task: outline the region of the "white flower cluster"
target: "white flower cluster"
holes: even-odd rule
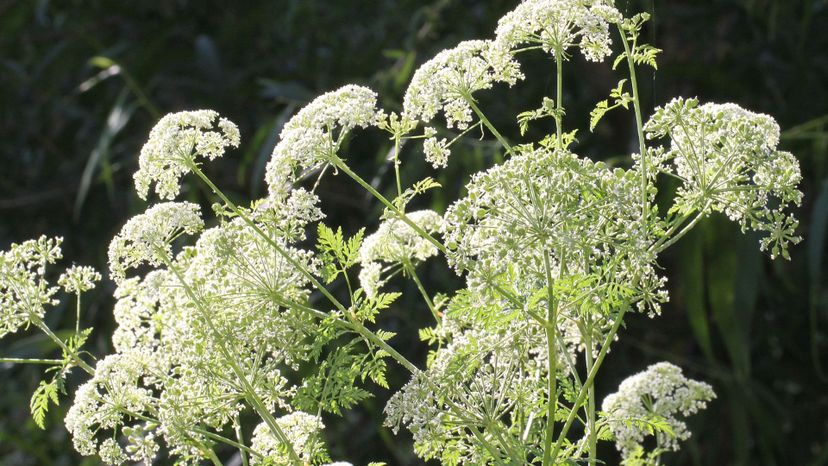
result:
[[[236,125],[228,120],[220,117],[213,110],[198,110],[168,114],[159,121],[151,131],[149,139],[140,152],[139,169],[134,175],[136,189],[141,199],[146,199],[151,184],[156,183],[155,191],[163,199],[173,200],[180,191],[179,179],[185,174],[191,171],[191,166],[196,163],[196,155],[211,160],[223,155],[227,147],[238,147],[240,140],[240,134]]]
[[[797,188],[801,178],[799,163],[791,153],[777,150],[780,134],[779,126],[772,117],[748,111],[734,104],[699,104],[696,99],[677,98],[657,110],[644,127],[650,139],[669,137],[670,145],[666,150],[656,151],[660,168],[679,177],[683,183],[677,194],[675,209],[681,213],[713,211],[723,212],[731,219],[739,223],[743,230],[750,229],[764,232],[768,235],[761,241],[761,249],[770,251],[772,257],[781,254],[787,257],[788,243],[795,244],[801,240],[794,232],[798,224],[795,218],[786,212],[787,207],[801,204],[802,192]]]
[[[662,278],[658,277],[654,265],[655,258],[650,249],[653,232],[642,220],[641,180],[637,172],[609,168],[602,164],[583,159],[565,150],[523,146],[516,149],[517,154],[507,162],[475,175],[467,187],[468,195],[453,204],[446,212],[444,231],[449,261],[458,272],[469,272],[469,287],[478,291],[489,289],[494,278],[510,271],[520,275],[523,286],[531,290],[543,288],[546,282],[545,254],[550,258],[550,272],[555,280],[565,277],[591,277],[591,286],[608,290],[637,290],[636,294],[617,296],[602,294],[593,297],[603,304],[638,299],[641,307],[652,314],[660,311],[659,303],[667,299]],[[599,287],[600,282],[613,286]]]
[[[133,416],[127,413],[139,413],[152,412],[154,408],[154,401],[151,388],[140,386],[143,379],[148,376],[149,361],[146,354],[138,351],[129,351],[108,356],[97,363],[95,376],[77,390],[74,402],[65,419],[65,424],[72,437],[76,450],[83,455],[99,454],[106,464],[119,465],[129,460],[150,463],[158,450],[158,444],[152,441],[154,434],[148,430],[140,442],[135,435],[129,440],[137,442],[133,446],[142,443],[141,448],[129,448],[133,453],[128,453],[114,440],[113,433],[117,433]]]
[[[296,453],[304,464],[318,464],[322,461],[329,461],[322,435],[324,427],[321,417],[298,411],[275,419],[278,425],[292,445]],[[263,458],[253,456],[251,464],[255,465],[290,466],[294,464],[283,445],[273,434],[268,426],[263,423],[257,426],[253,433],[251,447],[254,451],[261,453]]]
[[[49,238],[42,236],[36,240],[29,240],[19,244],[12,244],[9,250],[0,252],[0,338],[31,323],[33,318],[43,318],[46,306],[58,303],[53,297],[58,290],[46,280],[46,266],[54,263],[62,257],[61,244],[63,238]]]
[[[430,136],[425,139],[423,145],[423,149],[426,161],[430,163],[436,168],[444,167],[447,166],[448,160],[451,153],[447,139],[443,138],[438,140],[436,137]]]
[[[142,214],[136,216],[129,220],[110,244],[108,254],[111,276],[116,283],[124,281],[126,270],[145,264],[157,266],[172,259],[171,242],[183,234],[195,234],[201,231],[204,225],[198,205],[188,202],[168,202],[155,205]]]
[[[577,46],[586,59],[592,61],[601,61],[611,53],[611,40],[609,36],[609,25],[622,22],[622,14],[613,6],[605,0],[524,0],[520,5],[500,19],[496,31],[496,42],[506,49],[514,49],[526,44],[539,45],[546,52],[553,53],[558,50],[563,53],[573,46]]]
[[[542,410],[548,378],[545,335],[542,328],[501,302],[480,300],[464,292],[453,299],[437,331],[447,343],[430,355],[429,369],[414,375],[410,382],[390,399],[385,409],[386,425],[397,431],[403,424],[412,432],[416,452],[423,459],[440,459],[445,464],[506,464],[511,456],[528,457],[542,445],[541,430],[530,428],[536,419],[528,413],[535,409]],[[509,448],[486,447],[480,443],[479,436],[498,438],[508,444]],[[560,367],[565,367],[565,355],[559,354]]]
[[[101,280],[101,274],[92,267],[86,266],[76,266],[74,265],[69,268],[59,277],[58,284],[68,293],[74,293],[79,294],[90,290],[95,287],[95,283]]]
[[[607,417],[606,421],[615,437],[617,447],[625,457],[640,449],[646,437],[655,431],[658,447],[666,449],[678,450],[678,441],[688,439],[691,435],[686,425],[678,416],[687,417],[705,408],[715,395],[710,385],[686,378],[679,367],[666,362],[661,362],[650,366],[644,371],[629,377],[622,382],[617,392],[607,396],[602,405],[602,409]],[[666,423],[674,435],[651,427],[660,423]]]
[[[381,263],[401,264],[415,261],[423,261],[438,254],[436,246],[416,232],[410,225],[397,218],[392,218],[381,223],[376,232],[363,239],[359,252],[360,261],[362,268],[359,278],[362,287],[368,296],[375,296],[379,287],[383,283],[381,277],[382,267]],[[442,225],[442,217],[437,213],[431,210],[423,210],[406,213],[407,218],[428,233],[439,231]]]
[[[513,85],[523,77],[518,64],[513,58],[510,51],[490,41],[480,40],[463,41],[455,47],[441,52],[421,66],[415,73],[404,97],[404,115],[425,123],[431,121],[441,110],[445,115],[448,126],[466,129],[472,120],[472,109],[468,100],[474,92],[492,87],[494,83],[501,82]]]
[[[274,149],[272,157],[266,168],[266,179],[271,195],[282,201],[292,185],[303,173],[317,169],[331,160],[345,136],[354,128],[363,128],[375,125],[380,115],[376,107],[377,94],[364,86],[347,85],[339,89],[323,94],[312,101],[286,123],[280,135],[280,141]]]

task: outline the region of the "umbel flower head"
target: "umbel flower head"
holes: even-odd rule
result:
[[[785,212],[790,206],[801,204],[802,192],[797,188],[801,178],[799,163],[791,153],[777,150],[780,134],[780,128],[772,117],[748,111],[734,104],[699,104],[696,99],[677,98],[657,110],[644,127],[647,137],[651,139],[666,137],[670,139],[669,147],[655,152],[661,170],[670,172],[682,181],[673,209],[682,214],[710,211],[724,212],[730,219],[739,223],[743,231],[749,229],[765,232],[766,236],[761,241],[761,249],[769,251],[772,257],[781,254],[788,258],[787,248],[790,243],[796,244],[801,239],[793,233],[798,224],[793,215]]]
[[[638,290],[643,299],[638,302],[652,313],[659,312],[658,303],[666,299],[662,280],[655,272],[653,254],[649,251],[653,233],[642,219],[641,181],[638,172],[608,168],[602,163],[581,158],[564,149],[517,147],[515,156],[502,164],[475,175],[467,186],[467,196],[454,203],[446,212],[444,231],[449,262],[459,273],[469,272],[469,287],[479,291],[490,289],[492,279],[508,272],[519,275],[519,281],[530,293],[546,285],[545,255],[549,257],[552,278],[587,276],[594,286],[601,283],[613,286],[597,287],[609,290]],[[612,301],[607,294],[599,299],[605,306]]]
[[[609,25],[622,22],[622,14],[604,0],[525,0],[520,5],[500,19],[496,31],[496,43],[505,48],[511,50],[527,44],[538,45],[546,52],[553,53],[558,50],[565,54],[572,46],[577,46],[586,59],[592,61],[601,61],[611,53],[611,40],[609,34]]]
[[[0,252],[0,337],[14,332],[32,322],[32,318],[43,318],[46,306],[58,303],[53,297],[58,289],[50,285],[46,278],[46,266],[54,263],[62,257],[61,244],[63,238],[50,238],[42,236],[36,240],[29,240],[19,244],[12,244],[9,250]]]
[[[133,175],[138,196],[146,200],[151,183],[155,183],[155,192],[163,199],[173,200],[180,191],[179,179],[191,170],[191,166],[196,163],[196,156],[212,160],[222,155],[227,147],[238,147],[240,140],[240,134],[236,125],[227,119],[219,117],[217,112],[210,110],[175,112],[164,116],[151,131],[148,141],[142,148],[139,159],[139,170]]]
[[[276,419],[276,422],[292,445],[295,451],[304,464],[318,464],[330,460],[323,440],[322,433],[324,426],[320,417],[298,411]],[[252,439],[252,449],[263,454],[263,458],[253,457],[251,464],[256,465],[294,465],[281,442],[272,434],[271,430],[266,424],[262,423],[255,428]]]
[[[93,267],[85,266],[78,266],[74,265],[69,268],[59,277],[58,284],[68,293],[75,293],[79,294],[85,292],[94,288],[96,282],[100,281],[102,277]]]
[[[415,73],[404,97],[404,116],[426,123],[432,120],[440,110],[444,113],[448,126],[466,129],[472,120],[472,109],[467,101],[475,91],[491,88],[494,83],[501,82],[513,85],[523,76],[510,51],[491,41],[481,40],[472,40],[462,42],[452,49],[444,50],[422,65]]]
[[[189,202],[168,202],[155,205],[145,212],[130,219],[110,244],[108,253],[111,276],[118,283],[124,279],[127,270],[145,263],[154,266],[160,265],[172,257],[171,242],[182,234],[195,234],[202,230],[204,225],[200,215],[199,206]]]
[[[625,458],[638,451],[647,436],[653,435],[651,426],[666,423],[673,435],[666,432],[657,432],[658,445],[662,448],[678,450],[678,441],[690,438],[690,432],[679,416],[686,417],[705,408],[708,402],[716,397],[710,385],[686,378],[679,367],[667,362],[662,362],[650,366],[644,371],[629,377],[622,382],[617,392],[609,395],[605,399],[602,406],[608,424],[615,438],[617,448]]]
[[[267,166],[265,176],[271,195],[280,200],[286,196],[289,188],[304,172],[315,170],[330,160],[347,134],[356,127],[363,128],[377,124],[378,115],[376,104],[377,94],[364,86],[347,85],[339,89],[323,94],[312,101],[286,123],[280,135],[281,140],[274,149],[272,157]]]
[[[382,267],[380,263],[402,264],[417,261],[423,261],[439,253],[437,247],[418,233],[408,224],[397,218],[392,218],[381,223],[377,231],[364,239],[359,251],[360,261],[362,268],[359,278],[364,291],[370,296],[375,296],[378,289],[382,282],[381,277]],[[405,214],[412,222],[428,233],[439,231],[442,225],[442,217],[437,213],[431,210],[421,210]]]

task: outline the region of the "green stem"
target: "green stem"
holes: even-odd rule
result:
[[[563,149],[562,142],[562,117],[563,113],[562,98],[563,94],[562,90],[563,86],[563,73],[562,75],[563,55],[560,46],[558,46],[555,51],[556,71],[556,113],[555,118],[557,142],[557,146],[559,149]]]
[[[595,465],[597,458],[597,433],[595,429],[596,419],[595,384],[591,383],[588,388],[587,413],[588,446],[589,450],[588,465]],[[592,325],[591,318],[587,316],[586,332],[584,335],[584,340],[586,348],[585,353],[585,360],[586,368],[588,375],[592,370],[593,366],[592,341]]]
[[[421,236],[432,244],[445,254],[446,250],[445,246],[431,235],[410,219],[391,202],[380,193],[370,184],[354,172],[344,163],[344,161],[334,154],[332,162],[336,168],[342,171],[353,179],[396,215],[399,219],[405,223]]]
[[[463,95],[465,101],[467,102],[478,117],[483,123],[492,133],[505,149],[511,154],[513,154],[512,146],[507,141],[483,113],[476,104],[473,98],[469,95]]]
[[[644,220],[648,218],[649,210],[649,205],[647,189],[648,183],[648,159],[646,145],[643,130],[643,124],[640,101],[634,62],[632,56],[630,45],[627,39],[626,34],[622,27],[619,24],[618,28],[625,53],[626,60],[628,65],[633,96],[634,109],[641,161],[642,181],[642,211]]]
[[[617,315],[612,327],[604,340],[602,347],[584,383],[568,416],[556,442],[552,450],[552,455],[553,459],[557,459],[557,454],[576,416],[580,406],[582,405],[587,395],[588,389],[594,382],[596,376],[608,351],[609,347],[619,328],[627,311],[627,308],[622,308]]]
[[[655,254],[658,254],[672,245],[693,229],[700,220],[705,217],[705,213],[708,207],[706,205],[696,216],[693,220],[684,227],[679,233],[665,241],[660,241],[654,244],[652,248],[651,248]],[[662,240],[667,237],[666,235]]]
[[[244,444],[244,438],[240,421],[238,413],[234,418],[234,427],[236,438],[239,444]],[[248,458],[245,449],[239,448],[239,452],[240,458],[242,462],[242,466],[249,466]]]
[[[4,363],[15,364],[35,364],[56,365],[60,365],[65,361],[58,359],[39,359],[17,358],[0,358],[0,364]]]
[[[545,329],[546,331],[548,366],[548,393],[546,430],[544,440],[544,452],[542,464],[546,466],[551,464],[552,457],[550,447],[554,437],[554,431],[555,417],[557,405],[557,359],[556,328],[557,326],[556,305],[553,294],[553,281],[551,271],[550,257],[548,250],[544,250],[544,267],[546,276],[547,298],[547,319],[548,324]]]
[[[397,191],[397,195],[399,198],[402,194],[401,184],[400,169],[399,153],[400,149],[400,136],[395,134],[394,139],[395,143],[394,152],[394,161],[393,159],[394,166],[396,183]]]
[[[79,290],[77,294],[76,307],[76,320],[75,333],[78,334],[80,333],[79,330],[80,313],[81,307],[81,294]]]
[[[94,376],[94,369],[82,359],[80,357],[77,352],[71,351],[70,350],[63,341],[52,332],[41,318],[35,315],[31,315],[32,322],[40,329],[63,350],[64,353],[70,356],[72,360],[87,373]]]
[[[403,264],[407,272],[411,276],[424,300],[432,314],[438,324],[441,320],[438,312],[435,307],[432,301],[418,277],[414,267],[410,260],[406,259]]]
[[[205,451],[208,457],[215,466],[223,466],[223,464],[214,451],[210,448],[205,446]]]

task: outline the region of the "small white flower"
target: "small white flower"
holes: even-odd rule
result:
[[[446,166],[451,152],[448,146],[447,140],[444,138],[440,140],[434,137],[430,137],[424,140],[423,149],[426,160],[436,168],[444,167]]]
[[[96,282],[100,281],[102,277],[93,267],[85,266],[78,266],[74,265],[69,268],[59,277],[58,284],[63,287],[67,293],[75,293],[79,294],[85,292],[94,288]]]
[[[315,463],[321,458],[326,458],[327,454],[322,437],[324,426],[320,417],[298,411],[276,419],[276,422],[287,438],[295,452],[304,463],[308,464]],[[283,465],[287,466],[293,463],[285,448],[265,423],[261,423],[254,429],[251,446],[253,450],[262,453],[267,460],[273,462],[268,464]],[[263,464],[261,458],[254,456],[250,459],[252,465]]]
[[[682,181],[672,210],[685,214],[707,211],[723,212],[745,230],[750,229],[767,233],[760,243],[763,250],[769,250],[772,257],[780,254],[787,257],[787,246],[801,241],[795,232],[798,223],[792,214],[784,212],[791,206],[801,204],[802,192],[797,188],[801,178],[799,163],[790,153],[777,150],[781,129],[771,116],[751,112],[733,104],[699,104],[696,99],[677,98],[657,110],[643,128],[650,139],[669,137],[671,145],[665,150],[657,151],[659,168],[672,172]]]
[[[377,231],[365,238],[360,249],[360,261],[364,264],[379,261],[391,263],[400,263],[414,259],[421,261],[438,254],[438,250],[431,242],[424,238],[405,222],[397,218],[392,218],[381,223]],[[422,210],[405,214],[412,222],[427,232],[432,233],[439,230],[442,225],[442,216],[431,210]]]

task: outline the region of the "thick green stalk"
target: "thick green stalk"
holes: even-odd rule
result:
[[[596,421],[595,384],[591,383],[588,387],[587,412],[588,448],[589,453],[588,460],[589,465],[595,465],[597,458],[597,442]],[[584,342],[586,347],[585,354],[585,360],[586,370],[588,374],[591,372],[594,364],[592,350],[592,325],[591,318],[587,315],[586,331],[584,335]]]
[[[600,368],[612,341],[616,334],[623,320],[624,316],[628,308],[622,308],[619,312],[610,331],[604,340],[600,351],[594,362],[594,363],[583,386],[579,392],[575,402],[572,407],[552,451],[553,460],[557,458],[557,454],[576,416],[580,406],[582,405],[588,393],[588,389],[593,383],[598,371]]]
[[[555,417],[557,405],[557,356],[556,333],[557,324],[556,305],[553,293],[553,281],[551,271],[550,257],[548,250],[544,250],[544,267],[546,276],[547,298],[547,319],[548,324],[545,328],[547,341],[548,373],[548,388],[547,415],[546,430],[544,440],[544,452],[542,464],[546,466],[550,465],[552,458],[550,449],[554,436]]]

